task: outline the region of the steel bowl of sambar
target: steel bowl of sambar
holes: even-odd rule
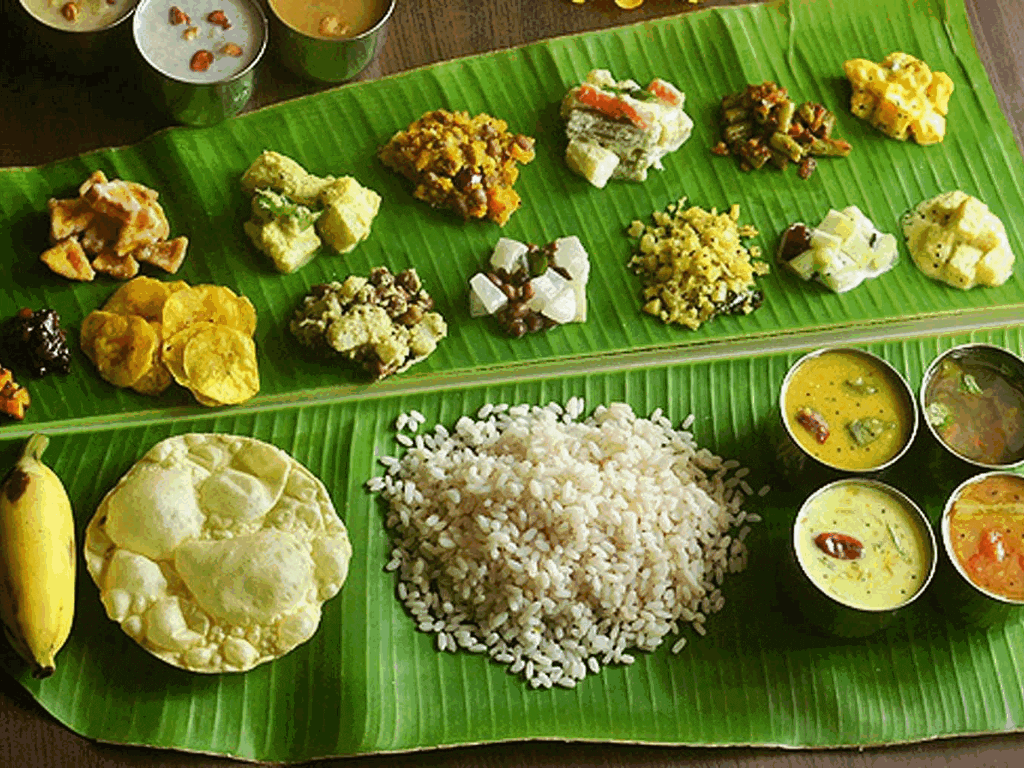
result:
[[[791,366],[782,383],[777,410],[773,416],[771,443],[781,472],[791,485],[800,488],[815,488],[842,476],[880,476],[905,454],[914,440],[918,425],[918,414],[913,392],[904,378],[889,362],[869,352],[851,347],[828,347],[808,353]]]

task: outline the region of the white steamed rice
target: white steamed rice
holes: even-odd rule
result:
[[[582,422],[583,399],[571,397],[566,406],[484,405],[475,418],[461,417],[450,434],[442,424],[414,438],[397,435],[406,449],[402,458],[380,457],[387,473],[368,480],[367,489],[381,493],[390,506],[386,522],[395,543],[388,569],[399,572],[398,595],[422,631],[437,634],[437,650],[483,652],[538,687],[572,686],[605,664],[633,662],[629,649],[652,651],[688,621],[703,636],[707,616],[724,607],[721,586],[726,575],[746,568],[746,538],[758,517],[740,509],[749,490],[744,469],[697,446],[690,431],[675,430],[659,409],[648,419],[637,417],[624,402],[599,407]],[[416,431],[424,419],[418,414],[399,416],[395,423]],[[678,653],[686,643],[681,637],[671,649]]]

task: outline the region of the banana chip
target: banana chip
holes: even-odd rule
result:
[[[104,311],[125,315],[139,315],[150,321],[161,321],[164,304],[169,296],[180,289],[189,287],[182,281],[164,282],[144,275],[123,284],[107,301],[103,307]]]
[[[247,298],[239,296],[226,287],[213,285],[200,285],[173,293],[163,305],[162,320],[167,335],[171,336],[188,326],[198,322],[208,321],[234,328],[250,336],[254,333],[256,324],[256,314],[253,305]]]
[[[182,281],[164,282],[147,277],[138,277],[124,284],[108,300],[103,308],[87,315],[80,331],[81,346],[107,381],[120,387],[129,387],[143,394],[158,396],[174,382],[190,390],[198,402],[208,407],[245,402],[260,390],[255,345],[252,338],[256,325],[255,309],[249,300],[222,286],[208,285],[190,286]]]
[[[100,311],[89,314],[84,323],[80,337],[83,350],[96,366],[103,378],[118,387],[131,387],[152,368],[154,353],[159,349],[159,340],[155,330],[145,319],[137,315],[123,315]]]
[[[259,390],[259,377],[256,358],[255,344],[249,336],[236,329],[223,325],[213,325],[200,329],[185,344],[182,363],[188,386],[200,402],[208,401],[224,405],[241,403],[253,397]]]

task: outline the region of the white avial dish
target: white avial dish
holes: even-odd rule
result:
[[[212,84],[230,80],[248,70],[254,64],[265,44],[266,30],[264,18],[258,8],[248,0],[142,0],[135,13],[133,30],[136,46],[147,63],[162,74],[182,82],[200,84]],[[177,8],[188,18],[174,24],[172,8]],[[226,22],[211,21],[211,14],[222,13]],[[198,68],[198,62],[205,60],[206,68]]]

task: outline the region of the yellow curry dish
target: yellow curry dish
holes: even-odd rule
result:
[[[796,363],[787,376],[782,389],[782,412],[787,431],[806,453],[831,468],[848,471],[874,471],[890,464],[909,446],[915,432],[916,414],[912,395],[905,382],[893,368],[876,356],[854,349],[827,349],[809,354]]]
[[[801,568],[818,589],[841,604],[861,610],[876,611],[893,610],[909,602],[925,588],[934,569],[935,545],[923,516],[910,500],[894,489],[881,483],[860,479],[846,479],[827,485],[809,498],[798,515],[794,530],[794,543]]]

